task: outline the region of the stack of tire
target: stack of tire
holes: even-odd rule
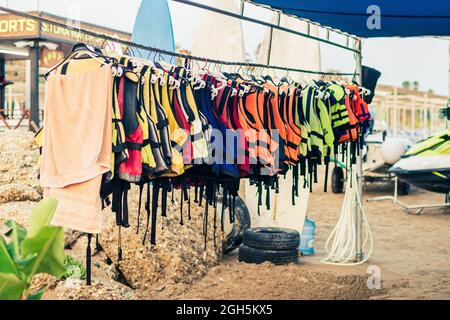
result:
[[[250,228],[244,231],[243,244],[239,247],[239,261],[249,263],[257,263],[270,262],[276,264],[285,264],[298,261],[299,253],[298,249],[300,244],[300,234],[295,230],[284,228],[264,228],[260,227],[258,228]]]

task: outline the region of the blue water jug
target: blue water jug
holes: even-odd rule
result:
[[[313,255],[314,253],[315,230],[315,222],[307,217],[305,220],[303,231],[301,235],[300,244],[300,251],[301,255]]]

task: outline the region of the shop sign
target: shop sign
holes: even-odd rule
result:
[[[62,51],[58,50],[51,50],[47,48],[43,47],[42,49],[41,47],[40,65],[41,67],[50,68],[54,66],[64,60],[64,54]]]

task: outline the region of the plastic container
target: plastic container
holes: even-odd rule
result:
[[[301,255],[305,255],[305,256],[314,254],[315,229],[315,222],[307,217],[306,217],[304,226],[300,241],[300,246],[299,250]]]

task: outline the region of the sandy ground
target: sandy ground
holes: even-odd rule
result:
[[[299,258],[299,263],[285,266],[275,266],[267,263],[260,265],[238,263],[236,251],[221,258],[217,249],[213,247],[211,234],[208,243],[208,251],[203,251],[202,220],[202,210],[193,210],[193,220],[181,227],[178,222],[177,202],[169,212],[170,217],[164,223],[165,227],[159,231],[157,247],[140,245],[142,235],[135,235],[135,219],[131,218],[132,228],[124,232],[124,261],[117,262],[116,240],[117,232],[111,220],[111,213],[106,212],[106,229],[100,240],[105,250],[93,256],[93,286],[87,287],[79,280],[62,281],[44,276],[36,277],[32,288],[39,289],[43,284],[48,286],[44,299],[450,299],[450,210],[428,210],[419,215],[405,213],[403,209],[389,201],[365,203],[365,209],[374,234],[374,252],[368,263],[355,267],[340,267],[321,264],[320,259],[325,256],[324,246],[326,239],[337,221],[344,196],[323,192],[318,184],[310,198],[308,214],[317,223],[316,256]],[[24,225],[40,191],[35,173],[36,148],[30,143],[31,135],[21,132],[17,134],[1,134],[0,139],[1,162],[0,171],[0,182],[2,193],[0,197],[0,226],[8,219],[14,219]],[[84,262],[86,238],[67,232],[67,241],[73,243],[65,252]],[[412,193],[401,200],[409,204],[444,201],[442,195],[412,189]],[[367,269],[379,267],[381,278],[381,289],[367,289]],[[366,189],[365,199],[392,193],[392,188],[371,186]],[[135,193],[129,211],[135,212]],[[288,194],[286,201],[291,201]]]
[[[159,293],[160,298],[203,299],[215,298],[222,299],[445,299],[450,299],[450,250],[448,246],[450,242],[450,210],[436,209],[425,211],[420,215],[410,214],[391,202],[365,202],[365,209],[373,231],[375,241],[373,254],[368,263],[354,267],[330,266],[319,263],[325,255],[324,248],[326,239],[337,221],[340,207],[342,203],[342,195],[321,192],[317,187],[310,199],[309,214],[317,225],[316,255],[311,257],[301,257],[299,263],[287,266],[261,265],[252,265],[238,262],[235,254],[227,257],[222,264],[214,268],[200,281],[180,292]],[[403,201],[409,204],[436,202],[443,201],[443,196],[413,189],[410,195],[402,197]],[[381,288],[369,290],[366,285],[369,269],[379,268],[381,279]],[[392,189],[381,186],[369,186],[366,190],[365,199],[390,193]]]

